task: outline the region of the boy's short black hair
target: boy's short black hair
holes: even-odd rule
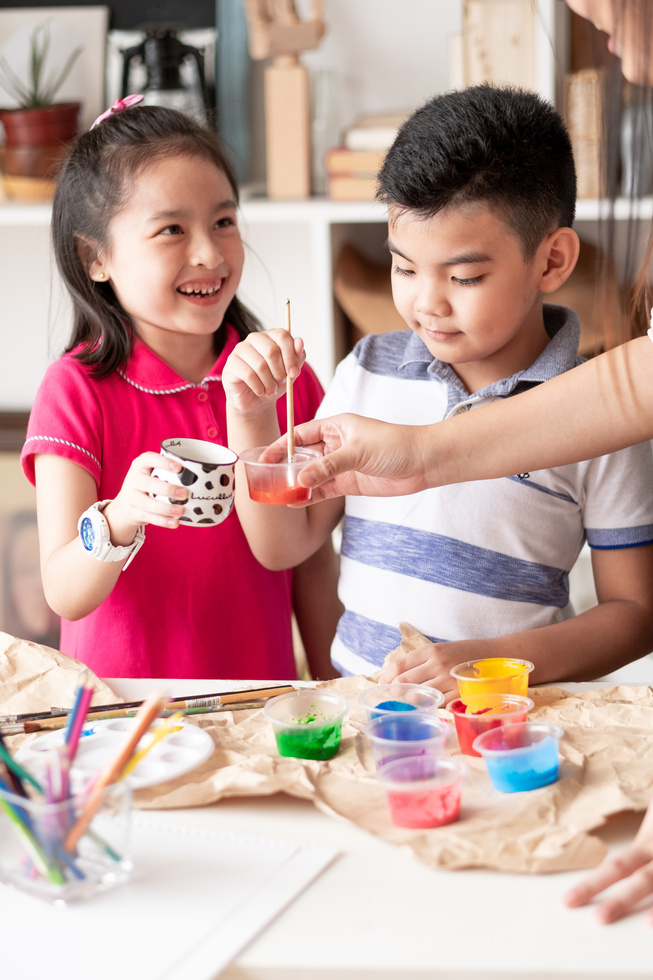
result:
[[[562,119],[553,106],[534,93],[511,87],[495,87],[484,84],[438,96],[430,100],[405,121],[387,154],[379,174],[378,199],[428,219],[446,207],[481,203],[489,205],[518,236],[525,259],[530,259],[545,236],[560,227],[572,226],[575,214],[576,192],[576,174],[570,138]]]

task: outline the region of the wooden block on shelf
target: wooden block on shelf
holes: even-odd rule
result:
[[[373,150],[352,150],[342,146],[337,146],[326,151],[324,161],[326,173],[330,176],[360,176],[371,177],[376,175],[381,167],[387,151],[383,149]]]
[[[375,200],[377,185],[377,176],[328,176],[327,181],[327,196],[333,201],[354,201]]]
[[[309,77],[307,69],[298,63],[292,64],[273,64],[266,68],[264,77],[265,99],[267,195],[272,199],[301,199],[309,197],[311,184],[310,147]]]
[[[535,88],[535,55],[536,13],[532,0],[465,0],[463,7],[463,26],[462,57],[465,85],[470,86],[486,82],[499,85],[512,84],[531,90]]]

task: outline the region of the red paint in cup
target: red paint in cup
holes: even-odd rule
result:
[[[462,780],[466,770],[464,765],[457,760],[449,758],[426,756],[414,756],[395,760],[377,770],[377,779],[385,787],[392,821],[397,826],[415,829],[425,829],[446,825],[458,819],[461,802]]]
[[[467,755],[480,756],[479,752],[472,747],[475,738],[489,730],[510,724],[526,721],[528,713],[534,706],[534,702],[529,698],[516,695],[490,694],[466,695],[450,703],[447,708],[453,715],[461,752]]]

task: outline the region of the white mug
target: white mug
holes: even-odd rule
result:
[[[182,465],[182,470],[178,473],[158,468],[153,469],[152,476],[186,487],[189,495],[179,522],[194,527],[206,527],[218,525],[228,516],[233,506],[235,464],[238,458],[234,452],[223,446],[203,440],[180,438],[168,438],[161,443],[161,453],[174,459]],[[178,505],[182,501],[163,497]],[[152,494],[156,499],[162,495]]]

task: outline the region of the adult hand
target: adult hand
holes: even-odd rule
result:
[[[633,910],[639,902],[653,894],[653,802],[649,806],[643,821],[632,845],[620,854],[608,858],[579,885],[568,891],[564,897],[565,904],[569,907],[583,906],[610,886],[625,879],[625,884],[598,905],[596,912],[599,921],[604,924],[615,922]],[[649,910],[648,915],[649,920],[653,925],[653,910]]]
[[[322,459],[308,465],[299,473],[299,483],[312,487],[311,503],[332,497],[346,495],[393,496],[411,494],[427,488],[420,443],[424,427],[396,425],[350,414],[346,414],[301,424],[295,430],[295,444],[316,448],[323,453]]]

